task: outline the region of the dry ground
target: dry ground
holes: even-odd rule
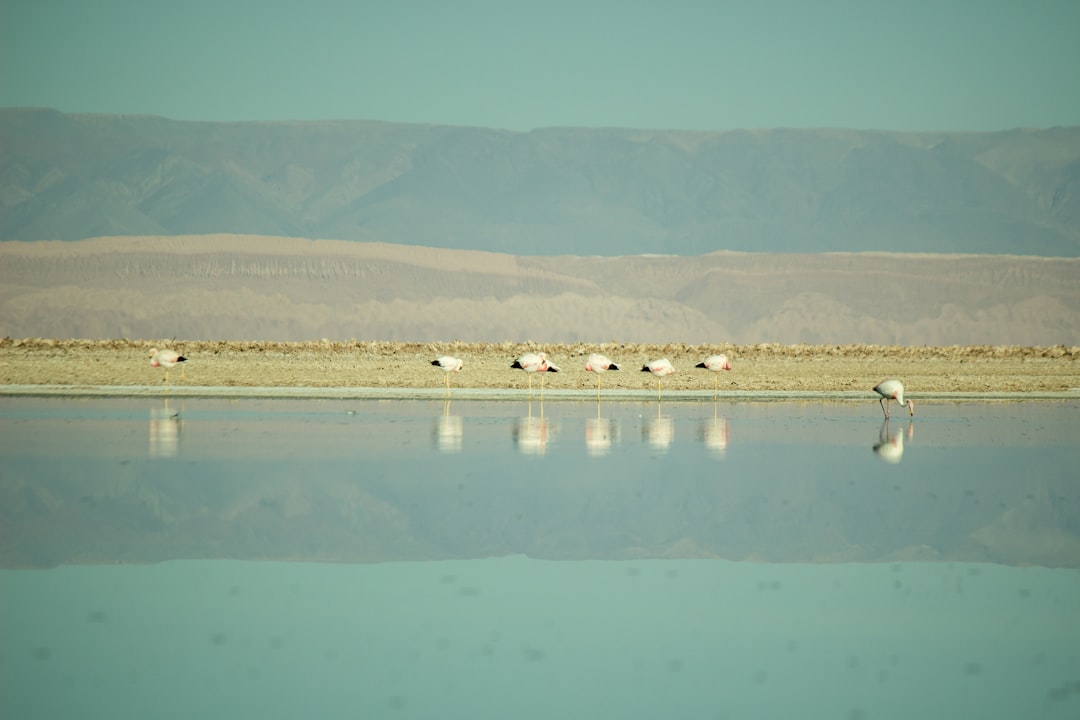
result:
[[[153,346],[175,348],[188,358],[183,384],[191,386],[437,388],[444,384],[444,373],[429,362],[442,353],[464,358],[464,370],[451,376],[451,386],[473,388],[527,388],[527,375],[509,367],[515,357],[526,351],[544,350],[562,372],[546,376],[547,387],[566,390],[596,388],[596,377],[583,369],[586,354],[600,351],[622,365],[623,371],[603,374],[603,387],[639,390],[657,387],[652,375],[640,372],[643,362],[665,356],[677,367],[676,375],[663,379],[665,390],[699,390],[712,388],[714,375],[693,366],[711,353],[724,352],[731,358],[734,370],[720,374],[720,389],[747,391],[865,391],[885,377],[901,378],[911,394],[939,392],[1061,392],[1080,387],[1080,347],[953,347],[765,345],[723,345],[552,344],[541,346],[511,343],[491,344],[379,342],[182,342],[103,340],[0,339],[0,384],[85,385],[152,385],[164,382],[161,369],[149,367],[147,351]],[[170,372],[170,383],[181,384],[180,368]]]

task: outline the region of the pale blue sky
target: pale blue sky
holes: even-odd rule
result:
[[[908,130],[993,130],[1021,126],[1080,125],[1080,3],[1076,0],[851,0],[639,1],[399,0],[307,0],[290,5],[254,0],[0,0],[0,106],[41,106],[76,112],[153,114],[195,120],[365,119],[526,129],[550,126],[619,127],[719,130],[756,127],[839,127]]]

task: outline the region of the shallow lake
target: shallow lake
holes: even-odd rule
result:
[[[914,419],[899,407],[886,424],[876,402],[739,402],[451,401],[0,398],[0,717],[274,717],[506,718],[1077,717],[1080,701],[1080,401],[921,403]]]

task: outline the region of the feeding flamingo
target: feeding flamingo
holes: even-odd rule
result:
[[[643,366],[642,372],[650,372],[657,378],[658,384],[658,400],[660,399],[661,389],[661,378],[675,373],[675,369],[667,358],[660,359],[651,361]]]
[[[597,373],[597,389],[598,401],[600,396],[600,375],[608,370],[620,371],[621,368],[604,355],[593,353],[587,357],[585,367],[585,371]]]
[[[889,379],[881,382],[872,389],[880,396],[879,403],[882,407],[885,418],[889,418],[888,401],[895,399],[898,404],[902,406],[906,404],[909,410],[909,414],[913,417],[913,402],[909,399],[905,404],[904,397],[904,389],[903,385],[899,380],[893,379]]]

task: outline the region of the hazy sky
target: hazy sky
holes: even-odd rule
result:
[[[71,112],[135,113],[204,120],[367,119],[525,129],[549,126],[605,126],[718,130],[753,127],[839,127],[911,130],[991,130],[1022,126],[1080,125],[1080,0],[760,0],[576,1],[552,0],[307,0],[288,4],[253,0],[0,0],[0,106],[48,106]]]

